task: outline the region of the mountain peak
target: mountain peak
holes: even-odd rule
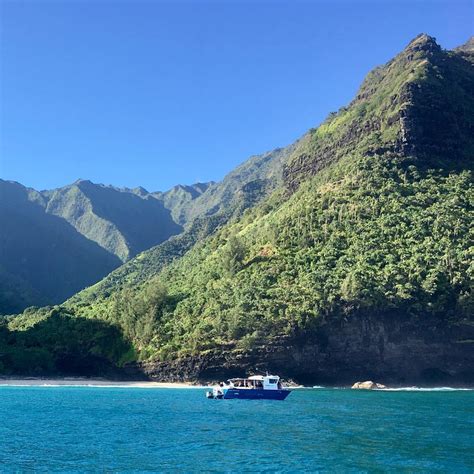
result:
[[[409,43],[405,49],[405,51],[417,52],[419,51],[430,52],[432,53],[441,51],[441,47],[437,43],[435,38],[425,33],[422,33],[418,35]]]
[[[72,185],[76,185],[77,186],[82,184],[85,185],[95,185],[91,181],[86,179],[78,178],[77,180],[72,183]]]
[[[141,186],[139,186],[132,189],[130,190],[135,194],[141,196],[146,196],[149,194],[148,190]]]
[[[464,44],[454,48],[454,51],[459,52],[474,52],[474,36],[471,36]]]
[[[343,154],[342,150],[355,150],[358,146],[361,154],[374,155],[390,151],[407,160],[417,160],[425,166],[445,166],[449,162],[453,167],[470,159],[467,153],[472,143],[472,106],[471,102],[473,82],[472,69],[467,61],[460,61],[457,55],[443,50],[432,36],[420,34],[411,41],[402,52],[384,65],[376,68],[367,75],[355,99],[346,107],[341,108],[339,112],[330,116],[319,128],[313,129],[299,146],[285,165],[284,174],[285,183],[290,191],[296,190],[300,183],[329,165]]]

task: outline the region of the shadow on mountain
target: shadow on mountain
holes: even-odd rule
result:
[[[44,297],[40,302],[31,297],[24,305],[20,310],[27,306],[44,304],[45,300],[50,303],[59,303],[83,288],[96,282],[121,264],[121,260],[78,232],[65,220],[45,212],[39,194],[25,188],[17,183],[0,181],[0,220],[3,224],[0,228],[0,265],[5,273],[15,275],[18,280],[26,282],[29,294],[40,294]],[[6,312],[3,307],[0,312]]]
[[[22,375],[49,376],[53,375],[72,376],[95,376],[122,377],[121,365],[134,355],[133,347],[124,337],[119,328],[103,321],[76,317],[62,309],[52,309],[48,316],[27,329],[21,330],[21,324],[31,324],[24,315],[19,322],[15,321],[19,329],[9,329],[5,323],[0,328],[0,374],[7,375]]]

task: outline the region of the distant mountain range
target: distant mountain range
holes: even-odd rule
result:
[[[474,249],[474,47],[472,39],[454,51],[443,50],[430,35],[420,34],[388,63],[370,71],[352,102],[291,145],[249,159],[218,183],[176,187],[166,193],[148,193],[145,189],[119,190],[82,181],[56,191],[39,193],[14,183],[2,183],[2,286],[19,307],[25,307],[29,298],[55,297],[57,302],[73,292],[71,278],[95,281],[109,269],[126,262],[103,278],[55,307],[32,308],[0,321],[0,373],[148,376],[158,380],[210,380],[267,369],[304,383],[345,383],[366,379],[397,383],[474,383]],[[62,293],[52,295],[56,284]]]
[[[250,193],[245,188],[250,182],[261,192],[268,193],[281,181],[283,160],[289,151],[280,149],[263,155],[252,157],[218,183],[214,182],[175,186],[166,192],[149,192],[141,187],[132,189],[96,184],[86,180],[78,180],[70,185],[51,190],[37,191],[15,182],[0,180],[0,217],[2,224],[0,231],[0,313],[7,314],[23,311],[26,307],[60,303],[82,289],[93,284],[141,252],[155,246],[180,233],[198,217],[214,215],[235,205],[243,193]]]
[[[181,231],[181,226],[174,222],[169,211],[162,202],[147,194],[142,196],[132,191],[108,187],[81,180],[59,189],[39,192],[14,182],[0,181],[0,217],[2,224],[0,231],[0,265],[3,282],[0,303],[2,312],[19,311],[30,305],[59,303],[81,289],[97,281],[125,261],[146,249],[163,241]]]

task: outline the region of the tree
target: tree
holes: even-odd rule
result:
[[[241,239],[234,235],[229,237],[229,238],[223,250],[223,266],[227,272],[231,275],[235,275],[238,271],[242,269],[243,265],[243,261],[246,255],[247,250],[244,244]]]

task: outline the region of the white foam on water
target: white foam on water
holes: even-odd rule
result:
[[[410,387],[404,387],[390,388],[376,389],[374,390],[381,391],[418,391],[425,392],[454,391],[470,391],[474,390],[473,388],[469,388],[447,387],[422,387],[412,386]]]
[[[7,387],[33,387],[56,388],[64,387],[73,388],[121,388],[134,389],[138,388],[155,389],[200,389],[211,388],[208,386],[203,386],[191,385],[187,386],[179,385],[175,386],[166,384],[160,385],[151,383],[123,384],[92,384],[62,383],[16,383],[0,383],[0,387],[4,386]]]

